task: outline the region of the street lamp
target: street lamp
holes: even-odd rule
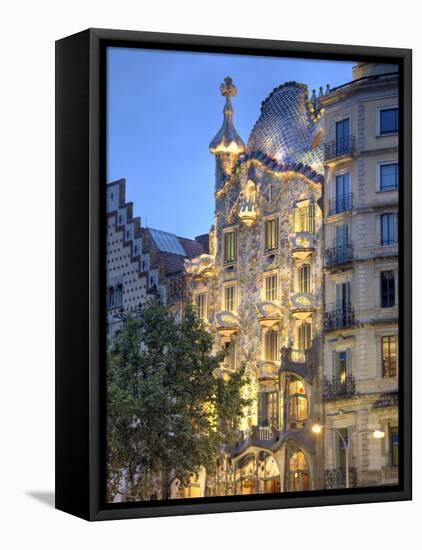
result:
[[[385,432],[379,429],[373,430],[362,430],[352,433],[351,437],[347,441],[342,434],[339,429],[330,427],[316,423],[311,428],[312,432],[316,434],[320,434],[323,429],[332,431],[336,433],[340,439],[344,447],[345,451],[345,486],[347,489],[350,487],[349,480],[349,456],[352,442],[354,438],[357,434],[370,433],[376,439],[381,439],[385,437]]]

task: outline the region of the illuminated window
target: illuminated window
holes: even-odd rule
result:
[[[260,392],[258,397],[259,403],[259,426],[268,426],[278,428],[278,391],[272,391],[270,392]]]
[[[274,301],[278,299],[278,276],[277,274],[273,274],[265,277],[265,299],[269,301]]]
[[[195,303],[197,316],[201,319],[205,319],[207,314],[206,311],[206,293],[204,292],[202,293],[196,294],[195,299]]]
[[[299,281],[299,292],[303,293],[307,293],[311,292],[311,266],[308,264],[300,267],[298,271]]]
[[[180,498],[196,498],[201,497],[200,483],[192,483],[188,486],[180,489]]]
[[[298,328],[298,350],[306,350],[311,347],[312,333],[312,328],[310,323],[303,322]]]
[[[293,224],[295,232],[309,232],[314,233],[315,228],[314,217],[314,204],[306,200],[306,204],[302,205],[298,205],[293,211]]]
[[[296,378],[290,378],[288,381],[288,414],[289,420],[295,420],[302,421],[306,419],[308,415],[308,400],[306,395],[304,383]],[[302,427],[295,424],[294,426],[288,426],[291,427]]]
[[[310,486],[310,478],[306,459],[304,454],[298,447],[288,447],[286,450],[287,455],[286,460],[286,474],[285,479],[287,491],[300,491],[309,490]]]
[[[279,338],[279,335],[277,331],[269,330],[265,335],[265,360],[274,361],[279,361],[279,346],[278,342]]]
[[[350,364],[350,350],[346,350],[344,351],[334,352],[334,366],[333,364],[334,370],[334,377],[342,384],[346,383],[349,374]]]
[[[274,250],[278,248],[278,237],[279,227],[278,218],[276,217],[265,221],[264,225],[265,229],[265,250],[268,251]]]
[[[382,371],[384,377],[393,377],[397,375],[397,343],[396,336],[391,335],[382,337],[381,341],[382,349]]]
[[[224,310],[229,311],[234,311],[236,306],[236,286],[234,285],[228,285],[224,287]]]
[[[236,260],[236,231],[229,231],[224,233],[224,263],[232,262]]]

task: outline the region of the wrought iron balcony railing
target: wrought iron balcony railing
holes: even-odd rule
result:
[[[325,251],[325,267],[333,267],[346,264],[352,262],[354,257],[354,248],[352,243],[348,243],[340,246],[335,246],[326,250]]]
[[[353,375],[349,375],[345,376],[334,376],[329,378],[325,377],[324,382],[323,395],[325,400],[337,399],[342,398],[346,398],[354,395],[356,391],[355,379]]]
[[[329,142],[325,144],[325,161],[333,160],[340,157],[347,156],[351,156],[355,151],[355,138],[353,135],[349,135],[342,138]]]
[[[341,468],[337,468],[333,469],[325,470],[325,489],[334,489],[345,488],[345,469]],[[356,468],[351,467],[349,470],[349,485],[351,489],[357,486],[357,473]]]
[[[328,199],[327,210],[327,215],[330,216],[344,212],[349,212],[352,208],[352,193],[346,193],[348,194],[337,195],[332,197]]]
[[[328,305],[324,314],[324,330],[329,331],[351,327],[355,325],[355,315],[354,308],[350,304],[344,305],[338,305],[337,304],[330,306]]]

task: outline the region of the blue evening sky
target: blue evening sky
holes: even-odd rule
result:
[[[220,95],[219,88],[225,76],[231,76],[238,92],[233,101],[235,127],[245,143],[260,112],[261,103],[273,89],[286,81],[294,80],[308,85],[310,92],[329,83],[332,88],[351,80],[353,63],[233,55],[118,48],[108,48],[107,115],[107,182],[126,177],[126,200],[134,202],[134,214],[141,217],[142,225],[164,230],[190,238],[208,231],[213,222],[214,202],[214,176],[215,160],[208,150],[209,143],[222,125],[224,98]]]

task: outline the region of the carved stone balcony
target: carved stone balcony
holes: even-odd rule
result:
[[[355,379],[353,375],[348,375],[344,377],[341,376],[325,377],[324,381],[323,396],[325,400],[334,400],[351,397],[356,394],[356,388]]]
[[[215,260],[211,255],[207,254],[201,254],[201,255],[191,260],[187,259],[184,260],[184,264],[186,273],[196,278],[197,279],[202,277],[207,278],[211,277],[214,271],[215,264]]]
[[[237,314],[233,312],[229,311],[220,311],[215,314],[216,323],[218,332],[220,336],[224,337],[228,337],[235,333],[239,331],[239,323]]]
[[[300,293],[300,292],[291,296],[290,300],[291,306],[291,311],[293,316],[299,319],[305,319],[311,315],[315,308],[315,299],[313,293]]]
[[[327,331],[333,331],[335,330],[353,327],[355,324],[355,314],[354,309],[351,304],[341,305],[335,304],[331,304],[326,307],[326,311],[324,313],[324,329]]]
[[[336,489],[345,488],[346,483],[345,474],[345,470],[342,468],[331,469],[325,470],[325,489]],[[350,467],[349,470],[349,484],[350,488],[355,488],[357,485],[357,473],[356,468]]]
[[[256,304],[256,308],[259,322],[262,326],[266,327],[270,327],[274,325],[280,321],[281,317],[281,309],[278,305],[271,301],[265,301]]]
[[[335,246],[329,249],[325,250],[325,267],[330,268],[335,268],[335,267],[348,265],[352,263],[354,258],[354,248],[352,243],[348,243],[340,246]]]
[[[315,251],[316,246],[315,235],[309,232],[297,232],[290,237],[291,244],[292,248],[292,257],[299,259],[305,259],[311,256]]]
[[[277,362],[271,361],[261,361],[258,365],[258,380],[277,380],[279,375],[279,366]]]

